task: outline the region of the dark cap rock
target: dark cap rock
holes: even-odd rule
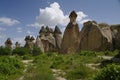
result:
[[[69,16],[69,18],[73,17],[77,17],[77,15],[75,11],[72,11]]]
[[[59,28],[60,27],[56,26],[54,32],[55,33],[57,33],[62,34],[62,33]]]

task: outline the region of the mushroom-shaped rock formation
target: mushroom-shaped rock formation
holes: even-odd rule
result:
[[[5,47],[13,48],[12,47],[12,42],[10,38],[6,38],[8,39],[5,41]]]
[[[16,48],[20,47],[20,43],[18,42],[15,43]]]
[[[78,25],[76,22],[77,14],[76,15],[75,11],[72,11],[69,16],[70,20],[70,21],[65,30],[64,33],[61,46],[60,53],[73,53],[77,52],[79,48],[80,38],[79,26]]]
[[[28,36],[26,36],[25,38],[26,44],[25,42],[25,47],[32,51],[34,46],[34,40],[35,40],[33,36],[32,37]]]

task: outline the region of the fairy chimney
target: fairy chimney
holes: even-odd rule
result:
[[[15,43],[16,48],[20,47],[20,43],[18,42]]]
[[[73,53],[77,52],[79,47],[80,41],[80,36],[79,27],[77,23],[76,22],[77,14],[74,12],[76,11],[72,11],[69,16],[70,20],[70,21],[65,30],[63,37],[61,46],[60,53],[66,53],[64,54],[69,53]]]
[[[6,38],[8,39],[5,41],[5,46],[11,48],[12,48],[12,42],[10,38]]]

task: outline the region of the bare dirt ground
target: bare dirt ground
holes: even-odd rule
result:
[[[24,68],[23,72],[24,74],[27,70],[28,65],[34,60],[22,60],[23,64],[24,62],[25,70]],[[23,80],[24,79],[24,75],[22,76],[17,80]]]
[[[67,80],[63,77],[59,75],[62,74],[64,75],[66,73],[59,69],[52,69],[53,74],[56,78],[56,80]]]

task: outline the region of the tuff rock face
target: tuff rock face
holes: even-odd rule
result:
[[[25,47],[32,51],[34,46],[34,40],[35,40],[33,36],[32,37],[28,36],[26,36],[25,40],[26,42]]]
[[[10,38],[6,38],[8,39],[5,41],[5,47],[13,48],[12,47],[12,42]]]
[[[112,46],[112,33],[109,25],[104,23],[100,24],[98,24],[94,21],[89,21],[85,23],[84,24],[84,25],[81,31],[81,36],[80,49],[78,50],[88,50],[97,51],[101,51],[110,50]]]
[[[113,50],[116,49],[120,49],[120,24],[116,25],[111,25],[111,27],[110,27],[112,31],[113,35]]]
[[[42,42],[40,38],[38,37],[40,36],[37,36],[35,44],[35,47],[40,48],[43,53],[44,51],[44,50]]]
[[[56,45],[57,50],[59,51],[60,49],[62,38],[62,33],[59,28],[59,27],[56,26],[54,32],[54,34]]]
[[[77,25],[76,21],[77,13],[76,15],[75,11],[72,11],[69,16],[70,20],[70,21],[65,30],[63,37],[61,46],[60,53],[73,53],[77,52],[78,48],[79,48],[80,38],[80,34],[78,24]]]
[[[56,44],[55,39],[53,34],[53,30],[51,28],[47,27],[46,28],[42,27],[39,33],[40,36],[39,36],[42,42],[43,46],[45,52],[52,52],[56,50]]]

